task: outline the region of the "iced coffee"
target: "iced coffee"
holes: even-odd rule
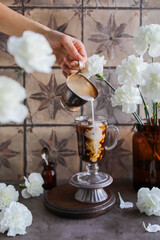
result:
[[[94,122],[90,119],[84,116],[82,116],[75,119],[76,121],[76,125],[78,144],[78,149],[80,158],[84,161],[90,163],[94,163],[99,162],[103,158],[105,151],[106,131],[107,126],[106,125],[106,121],[102,119],[95,120]]]

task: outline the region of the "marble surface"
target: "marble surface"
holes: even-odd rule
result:
[[[150,240],[160,240],[160,232],[156,233],[149,233],[145,231],[142,224],[144,220],[147,226],[148,223],[155,224],[160,224],[160,218],[155,216],[148,216],[144,214],[140,214],[135,205],[137,196],[136,191],[133,189],[131,180],[116,180],[111,186],[110,188],[115,194],[117,198],[117,202],[111,210],[103,215],[95,218],[82,220],[71,219],[67,219],[54,215],[48,211],[45,207],[43,203],[43,196],[26,200],[21,198],[20,202],[26,205],[33,214],[33,224],[27,228],[27,234],[23,236],[17,236],[13,239],[20,240],[63,240],[105,240],[109,239],[114,240],[137,240],[141,239]],[[118,190],[122,196],[125,201],[131,201],[134,203],[134,207],[131,209],[127,209],[123,210],[119,208],[119,200],[117,194]],[[6,233],[4,234],[0,234],[0,240],[11,239],[11,237],[7,237]]]

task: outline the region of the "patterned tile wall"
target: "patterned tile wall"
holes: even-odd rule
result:
[[[59,67],[54,66],[51,75],[38,73],[30,74],[24,74],[20,81],[27,91],[27,99],[25,103],[29,109],[29,115],[23,124],[18,125],[13,123],[0,126],[0,181],[5,180],[22,180],[23,176],[33,171],[42,172],[42,161],[40,155],[41,150],[44,145],[48,146],[51,155],[57,166],[57,170],[58,180],[67,180],[72,174],[84,168],[78,157],[77,150],[76,134],[74,124],[74,118],[81,114],[91,114],[89,102],[79,111],[75,113],[68,112],[62,108],[59,102],[59,98],[62,88],[65,84],[65,80]],[[160,23],[159,13],[160,11],[160,0],[1,0],[1,2],[22,14],[51,28],[73,36],[83,41],[86,47],[88,56],[97,53],[106,57],[107,61],[104,71],[106,78],[117,88],[117,83],[115,71],[116,65],[120,63],[122,59],[134,53],[132,46],[133,40],[140,25],[154,23]],[[112,108],[110,100],[111,90],[103,83],[92,78],[99,91],[99,95],[94,104],[96,115],[104,115],[108,119],[108,123],[118,125],[120,132],[118,144],[114,150],[106,153],[105,157],[100,166],[103,171],[106,171],[115,178],[132,178],[132,125],[134,121],[133,116],[122,113],[119,107]],[[6,45],[8,37],[7,35],[0,33],[0,75],[5,75],[15,78],[17,68],[12,57],[8,54]]]

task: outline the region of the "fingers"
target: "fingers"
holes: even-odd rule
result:
[[[65,64],[70,68],[78,71],[79,67],[79,64],[77,60],[72,60],[67,57],[66,57],[63,59]]]
[[[66,65],[70,68],[79,71],[77,70],[81,70],[85,68],[85,64],[81,61],[73,60],[69,59],[69,57],[66,57],[63,59]]]
[[[85,64],[87,61],[87,54],[84,46],[82,42],[77,39],[74,39],[73,37],[73,43],[75,47],[79,53],[82,57],[82,60],[81,61]]]
[[[78,60],[82,60],[81,61],[83,60],[83,56],[81,56],[77,49],[74,45],[72,38],[70,36],[64,35],[61,40],[62,45],[67,51],[71,58]]]
[[[87,61],[87,54],[84,46],[82,42],[79,40],[75,38],[73,38],[67,35],[63,35],[62,40],[61,38],[61,43],[63,47],[67,50],[68,54],[68,58],[69,56],[70,60],[74,60],[81,61],[85,64]]]
[[[80,66],[79,63],[80,65],[79,61],[75,60],[71,60],[67,57],[66,56],[63,60],[63,61],[60,66],[61,66],[62,70],[62,72],[65,77],[70,75],[74,73],[76,73],[80,70],[84,69],[85,67],[85,66],[82,61]]]
[[[75,38],[73,38],[67,35],[61,35],[61,39],[60,41],[63,49],[64,48],[66,51],[66,56],[60,59],[63,59],[60,65],[62,69],[62,72],[65,77],[77,72],[79,69],[79,61],[81,61],[83,63],[81,67],[81,69],[85,68],[85,65],[87,61],[87,54],[84,46],[82,42],[79,40]]]
[[[63,75],[67,78],[68,76],[72,74],[77,72],[77,69],[69,68],[65,63],[64,61],[61,65]]]

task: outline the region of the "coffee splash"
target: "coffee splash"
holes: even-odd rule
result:
[[[86,139],[87,137],[88,143],[86,145],[86,150],[91,162],[97,162],[97,160],[101,160],[103,157],[104,147],[106,126],[100,123],[98,123],[94,122],[94,126],[90,128],[86,129],[85,134]]]
[[[96,120],[93,125],[93,122],[90,120],[86,120],[81,123],[76,125],[77,130],[78,144],[79,154],[81,159],[86,162],[90,162],[92,163],[100,161],[103,158],[105,150],[106,127],[106,126],[103,122],[97,121]]]

